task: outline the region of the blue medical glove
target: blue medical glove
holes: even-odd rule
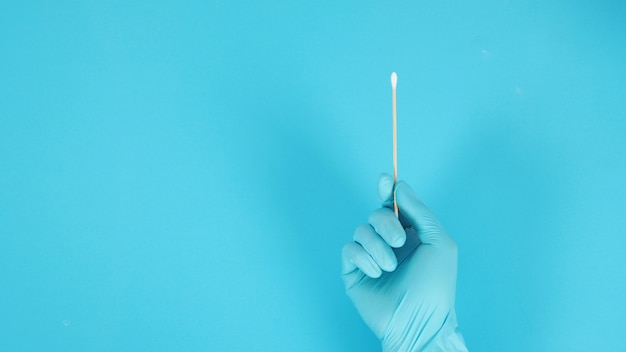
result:
[[[396,185],[395,195],[399,210],[399,220],[393,212],[393,178],[385,173],[379,178],[378,194],[384,206],[372,212],[369,218],[369,224],[359,226],[354,233],[354,241],[345,245],[342,252],[343,276],[347,293],[364,321],[381,341],[384,351],[443,351],[450,352],[467,351],[463,338],[458,329],[454,307],[457,269],[457,248],[455,243],[432,213],[417,197],[408,184],[400,182]]]

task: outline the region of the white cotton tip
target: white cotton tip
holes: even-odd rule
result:
[[[392,89],[394,89],[395,91],[397,84],[397,74],[394,72],[392,72],[391,77],[391,81]]]

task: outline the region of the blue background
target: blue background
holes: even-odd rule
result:
[[[626,7],[622,1],[227,1],[125,1],[3,2],[0,12],[0,351],[377,351],[381,348],[345,296],[340,275],[340,249],[376,205],[376,180],[381,171],[391,172],[390,72],[398,71],[399,171],[440,218],[460,246],[457,312],[468,346],[473,351],[596,351],[622,349],[626,312],[626,184]]]

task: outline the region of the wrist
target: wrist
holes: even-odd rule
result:
[[[447,317],[439,327],[433,329],[434,325],[425,326],[418,332],[409,328],[403,331],[388,331],[381,340],[382,344],[382,351],[387,352],[405,351],[412,352],[468,352],[464,339],[458,327],[454,310],[446,316]]]
[[[423,348],[420,352],[468,352],[465,342],[461,333],[457,326],[448,331],[442,333],[438,335]]]

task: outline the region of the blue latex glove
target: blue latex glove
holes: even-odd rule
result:
[[[396,186],[395,193],[400,215],[398,220],[393,211],[393,178],[383,173],[379,180],[378,191],[383,207],[372,212],[369,218],[369,224],[359,226],[354,233],[354,241],[345,245],[342,252],[343,276],[347,293],[365,322],[380,340],[384,351],[444,351],[448,352],[467,351],[463,338],[458,329],[454,305],[455,299],[457,267],[457,248],[455,243],[432,213],[417,197],[408,184],[400,181]]]

